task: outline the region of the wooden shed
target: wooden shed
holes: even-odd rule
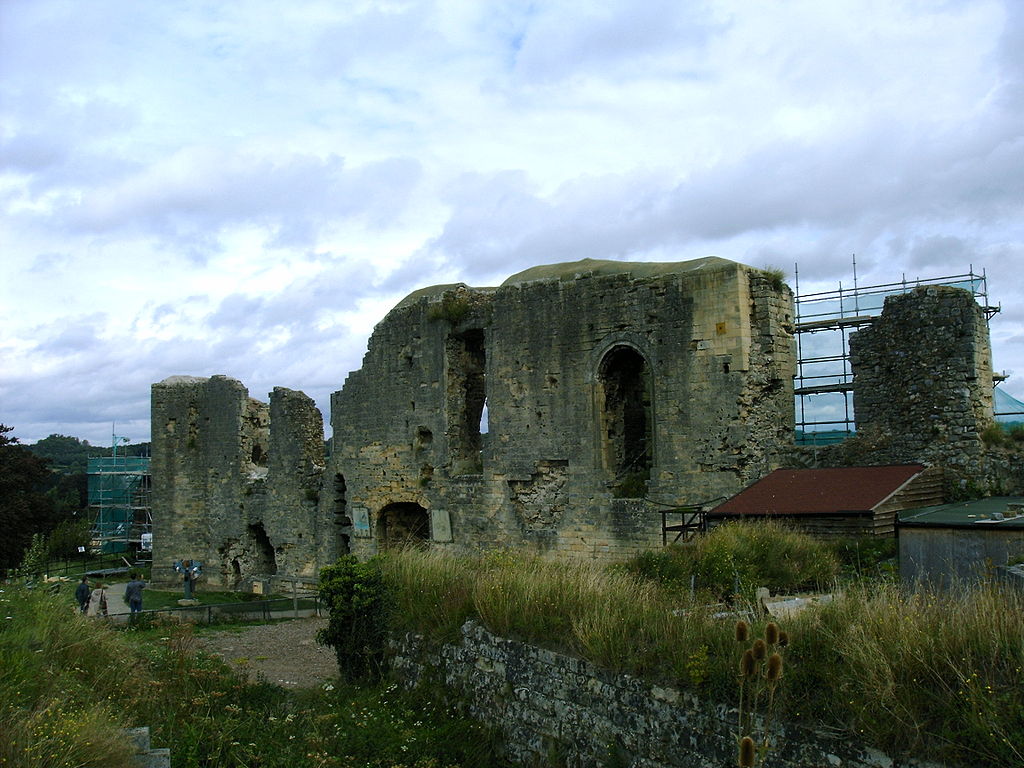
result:
[[[707,513],[709,526],[733,519],[767,518],[783,520],[809,533],[831,536],[854,536],[865,535],[894,536],[898,511],[943,503],[942,473],[919,463],[898,465],[813,469],[781,469],[773,472]]]
[[[991,575],[999,575],[999,570],[1024,560],[1024,497],[992,497],[904,511],[899,514],[899,553],[901,577],[908,582],[925,581],[942,585],[968,582]]]

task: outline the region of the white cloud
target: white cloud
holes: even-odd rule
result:
[[[485,4],[422,0],[221,4],[38,1],[0,4],[0,353],[0,419],[31,440],[56,430],[104,442],[112,420],[145,426],[149,384],[172,374],[232,374],[262,398],[275,384],[305,390],[321,404],[359,362],[369,330],[406,291],[438,282],[493,284],[532,264],[586,257],[679,260],[711,254],[799,273],[802,288],[850,283],[854,253],[861,283],[987,269],[991,299],[1005,306],[992,325],[996,367],[1020,371],[1005,387],[1024,398],[1024,298],[1019,272],[1024,259],[1024,53],[1021,4],[1009,0],[943,4],[876,0],[672,3],[501,0]]]

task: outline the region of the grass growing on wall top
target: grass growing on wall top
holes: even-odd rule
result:
[[[848,582],[833,603],[808,610],[782,624],[790,638],[779,709],[781,716],[813,726],[824,726],[894,754],[904,752],[978,766],[1024,765],[1024,596],[989,585],[961,588],[939,594],[877,579]],[[459,559],[433,551],[410,550],[388,554],[382,561],[382,570],[402,607],[394,616],[396,627],[451,641],[466,618],[477,618],[490,632],[583,657],[598,665],[693,691],[702,697],[732,704],[736,688],[736,649],[733,620],[714,617],[723,606],[707,604],[708,593],[690,594],[688,578],[648,578],[630,569],[609,569],[590,562],[552,562],[530,555],[505,552]],[[763,634],[766,619],[754,616],[752,633]],[[775,571],[788,580],[792,563]],[[751,605],[741,600],[732,610],[747,610]]]

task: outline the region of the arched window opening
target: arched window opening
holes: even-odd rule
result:
[[[653,459],[650,370],[643,356],[632,347],[619,345],[606,354],[599,367],[599,379],[601,387],[601,423],[605,467],[614,475],[613,490],[617,496],[629,498],[644,497]]]
[[[448,444],[453,474],[478,474],[481,470],[480,452],[482,447],[482,421],[486,398],[486,353],[484,331],[480,329],[472,329],[449,337],[446,344],[447,379]]]
[[[277,573],[277,567],[275,551],[262,523],[256,523],[247,525],[247,531],[249,542],[249,551],[251,559],[251,573],[261,575],[272,575]]]
[[[335,473],[334,484],[334,522],[338,527],[339,554],[347,554],[349,550],[349,542],[350,538],[348,532],[351,528],[352,522],[348,512],[347,503],[347,485],[343,473]]]
[[[389,504],[380,511],[377,529],[380,549],[387,549],[421,545],[429,539],[430,533],[429,514],[425,508],[418,504],[409,502]]]

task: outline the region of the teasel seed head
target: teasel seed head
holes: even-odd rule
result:
[[[739,667],[740,675],[744,678],[752,678],[756,672],[756,662],[752,649],[747,649],[741,658]]]
[[[788,646],[789,642],[789,637],[787,632],[783,630],[780,630],[777,644],[782,647]]]
[[[745,642],[749,636],[749,625],[743,619],[737,621],[735,628],[735,640],[739,643]]]
[[[763,660],[767,654],[767,647],[765,641],[759,638],[753,643],[752,649],[753,657],[758,661]]]
[[[778,625],[774,622],[769,622],[765,629],[765,641],[770,645],[774,645],[778,643],[780,632]]]
[[[740,768],[753,768],[755,759],[755,745],[753,740],[750,736],[745,736],[741,739],[739,753],[739,764]]]
[[[782,657],[779,653],[775,652],[768,658],[766,674],[767,678],[770,682],[776,682],[782,677],[783,661]]]

